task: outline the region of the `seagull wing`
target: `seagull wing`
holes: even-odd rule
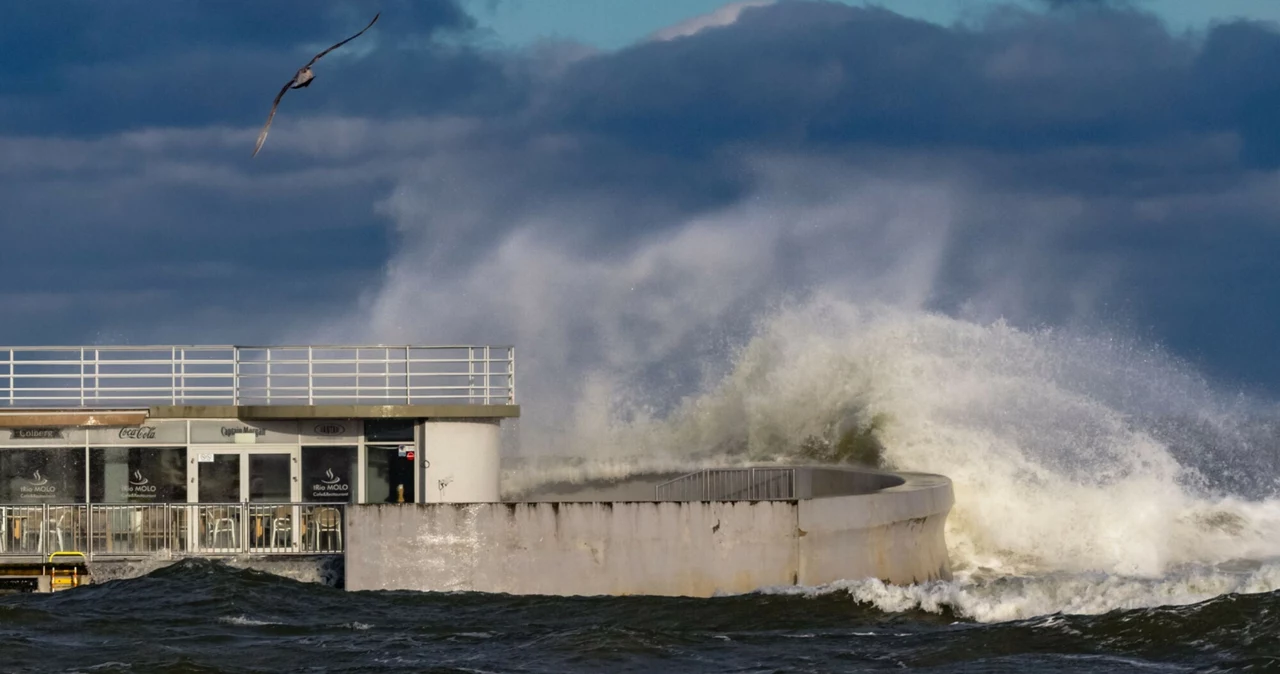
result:
[[[379,11],[367,26],[363,29],[355,34],[328,48],[313,57],[306,67],[310,67],[323,56],[337,48],[361,35],[378,20],[380,13]]]
[[[268,117],[258,137],[253,156],[257,154],[264,142],[280,101],[292,84],[294,80],[291,79],[280,91],[275,98]]]

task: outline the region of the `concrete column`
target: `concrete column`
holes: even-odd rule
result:
[[[428,420],[423,423],[422,434],[423,481],[420,501],[427,503],[476,503],[500,501],[500,482],[499,461],[500,449],[499,422],[495,420]]]

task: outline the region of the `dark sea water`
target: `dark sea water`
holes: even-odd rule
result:
[[[858,603],[843,591],[805,595],[761,594],[709,599],[629,598],[539,598],[497,595],[388,592],[353,593],[203,561],[181,563],[137,579],[111,582],[50,595],[0,596],[0,672],[305,672],[328,673],[387,672],[842,672],[918,668],[938,672],[1111,671],[1280,671],[1280,593],[1226,595],[1191,606],[1118,611],[1096,616],[1046,616],[1024,621],[984,624],[928,612],[886,613]]]

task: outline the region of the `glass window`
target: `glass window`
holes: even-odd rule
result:
[[[250,479],[249,502],[266,502],[287,503],[291,502],[291,455],[282,453],[257,453],[249,455],[249,471]]]
[[[93,503],[163,503],[186,502],[187,496],[186,447],[111,447],[90,449],[90,496]]]
[[[197,495],[199,503],[236,503],[241,502],[240,455],[231,453],[212,453],[212,461],[201,461],[197,463]]]
[[[85,496],[84,448],[6,449],[0,449],[0,503],[83,503]]]
[[[372,445],[366,447],[366,503],[379,503],[414,502],[414,462],[410,455],[412,445]]]
[[[414,430],[416,423],[414,419],[392,419],[388,420],[365,420],[365,437],[367,442],[414,442]]]
[[[356,478],[357,448],[353,446],[303,446],[302,451],[303,489],[302,499],[307,502],[354,503],[356,496],[354,482]]]

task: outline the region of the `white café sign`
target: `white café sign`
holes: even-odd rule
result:
[[[192,420],[190,424],[191,443],[196,444],[208,444],[239,443],[247,441],[258,443],[282,443],[295,444],[298,439],[298,423],[294,421],[257,421],[227,420]]]

